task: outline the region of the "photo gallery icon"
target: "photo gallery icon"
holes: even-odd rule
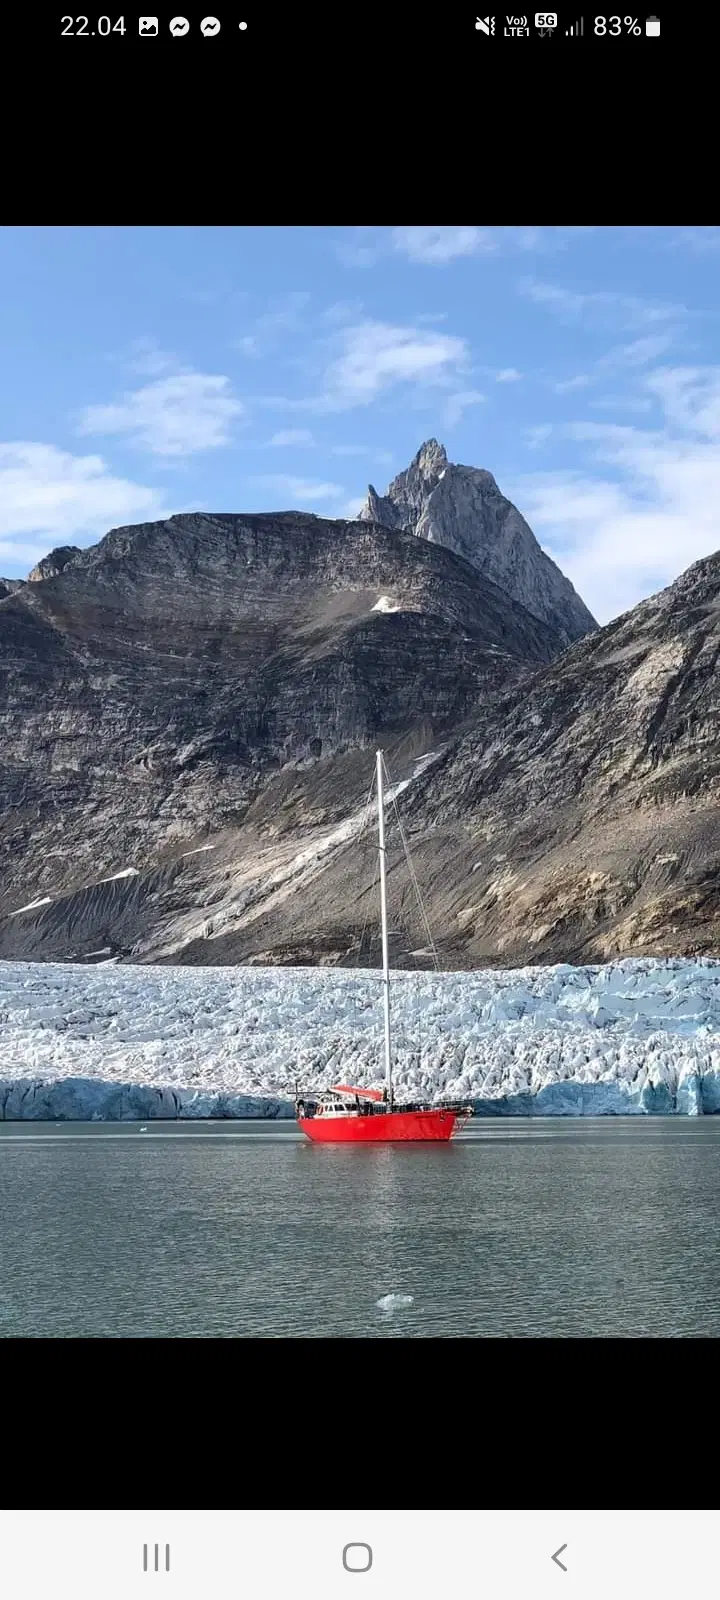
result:
[[[157,17],[139,17],[139,34],[142,36],[157,36],[159,29],[159,22]]]

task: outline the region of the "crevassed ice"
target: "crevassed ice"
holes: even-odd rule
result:
[[[382,1004],[380,973],[331,969],[187,968],[0,963],[0,1115],[64,1115],[61,1087],[77,1115],[242,1115],[292,1112],[295,1085],[327,1087],[341,1079],[375,1086],[382,1081]],[[561,966],[457,973],[397,973],[392,975],[392,1019],[397,1095],[460,1098],[481,1102],[484,1109],[524,1114],[689,1113],[720,1111],[720,961],[639,959],[586,967]]]

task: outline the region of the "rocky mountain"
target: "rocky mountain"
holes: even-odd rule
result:
[[[115,531],[53,576],[22,585],[0,600],[0,958],[154,961],[190,963],[374,964],[379,958],[375,833],[365,811],[377,741],[383,744],[440,959],[445,966],[604,961],[621,955],[717,955],[720,941],[720,554],[698,563],[662,593],[561,651],[561,636],[472,564],[437,542],[371,522],[333,522],[298,513],[261,516],[187,516]],[[389,887],[393,961],[401,966],[430,963],[390,803]]]
[[[28,575],[28,582],[34,582],[57,576],[63,571],[68,564],[81,554],[80,548],[74,546],[56,547],[48,556],[41,559]]]
[[[578,643],[526,680],[478,706],[464,730],[446,741],[408,787],[400,802],[414,865],[444,967],[603,962],[620,956],[720,955],[720,553],[692,567],[669,588]],[[187,953],[187,959],[204,962],[222,960],[209,946],[225,947],[226,959],[288,959],[322,941],[325,958],[368,963],[368,945],[360,940],[366,917],[377,926],[376,895],[371,889],[373,841],[362,849],[355,838],[328,851],[321,872],[297,882],[296,896],[278,890],[249,921]],[[389,888],[393,957],[395,964],[422,964],[428,957],[406,954],[427,944],[395,832]],[[392,752],[390,770],[405,776],[402,751]]]
[[[191,515],[115,530],[92,549],[54,551],[27,582],[0,600],[0,956],[86,957],[99,950],[152,955],[184,945],[245,875],[253,901],[299,848],[361,804],[368,782],[368,753],[377,739],[397,744],[413,760],[473,714],[478,704],[552,659],[561,642],[556,632],[448,550],[384,528],[290,513],[247,517]]]
[[[502,495],[492,474],[485,470],[449,463],[444,447],[432,438],[423,445],[409,467],[392,481],[385,496],[380,496],[371,484],[359,518],[395,529],[407,529],[418,537],[443,546],[464,557],[538,617],[548,623],[568,644],[594,630],[597,624],[567,578],[541,548],[529,526],[514,505]]]
[[[449,935],[473,961],[604,961],[619,955],[719,954],[720,948],[720,713],[720,553],[690,567],[673,585],[576,645],[538,674],[520,695],[509,691],[487,711],[480,707],[472,725],[431,772],[408,808],[427,836],[432,825],[436,871],[451,852],[454,882],[437,906]]]
[[[0,600],[16,590],[22,587],[23,580],[4,578],[0,578]]]

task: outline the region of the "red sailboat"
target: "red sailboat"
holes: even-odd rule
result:
[[[299,1127],[313,1142],[339,1143],[448,1142],[472,1114],[472,1108],[455,1104],[406,1103],[396,1104],[393,1093],[390,1023],[390,981],[386,878],[386,857],[383,778],[384,774],[383,754],[378,750],[376,771],[378,814],[383,973],[385,1068],[386,1085],[384,1090],[341,1085],[317,1094],[299,1096],[296,1102],[296,1115]]]

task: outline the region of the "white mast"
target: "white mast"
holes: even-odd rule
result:
[[[383,780],[383,752],[377,750],[377,777],[381,906],[383,975],[385,1064],[388,1106],[392,1108],[392,1068],[390,1026],[390,982],[386,884],[386,855]]]

